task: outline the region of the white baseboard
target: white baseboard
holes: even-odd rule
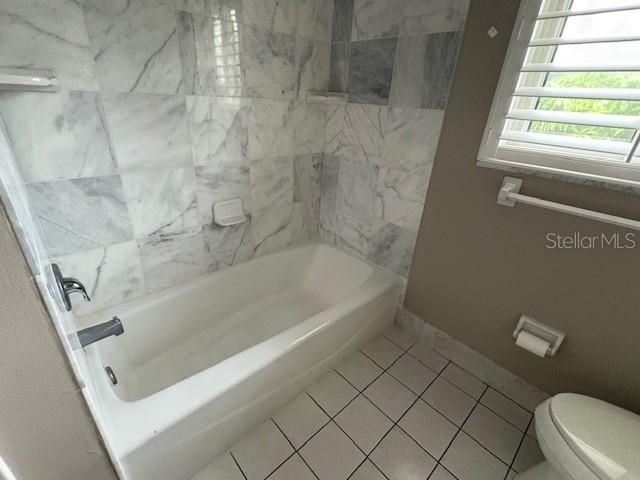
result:
[[[397,325],[416,336],[420,341],[495,389],[499,391],[529,411],[533,412],[535,407],[547,399],[549,395],[481,354],[443,332],[406,310],[401,308],[398,312],[396,320]]]

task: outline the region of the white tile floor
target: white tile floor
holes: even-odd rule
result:
[[[395,327],[351,356],[239,441],[228,451],[195,476],[192,480],[314,480],[507,480],[543,459],[535,437],[531,413],[438,354],[417,343],[404,332]]]

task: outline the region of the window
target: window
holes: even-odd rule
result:
[[[479,165],[500,168],[510,167],[526,171],[546,172],[566,177],[595,180],[636,187],[640,185],[640,0],[523,0],[492,108],[479,156]]]

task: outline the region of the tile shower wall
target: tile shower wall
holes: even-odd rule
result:
[[[326,106],[304,103],[305,91],[328,89],[333,1],[329,0],[43,0],[9,1],[0,4],[0,43],[15,46],[0,50],[0,67],[55,67],[62,89],[57,93],[0,93],[0,113],[6,125],[51,256],[68,273],[83,279],[95,301],[79,306],[80,313],[155,291],[273,250],[317,236]],[[242,197],[250,222],[223,229],[212,224],[211,203],[233,197]]]
[[[320,237],[347,249],[405,277],[408,275],[449,90],[468,6],[468,0],[335,0],[331,53],[330,90],[348,92],[350,103],[346,106],[328,106],[321,184]]]

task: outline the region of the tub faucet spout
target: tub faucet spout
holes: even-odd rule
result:
[[[80,330],[76,332],[79,340],[80,346],[84,347],[103,339],[112,336],[118,336],[124,333],[124,329],[121,320],[115,315],[112,320]]]

